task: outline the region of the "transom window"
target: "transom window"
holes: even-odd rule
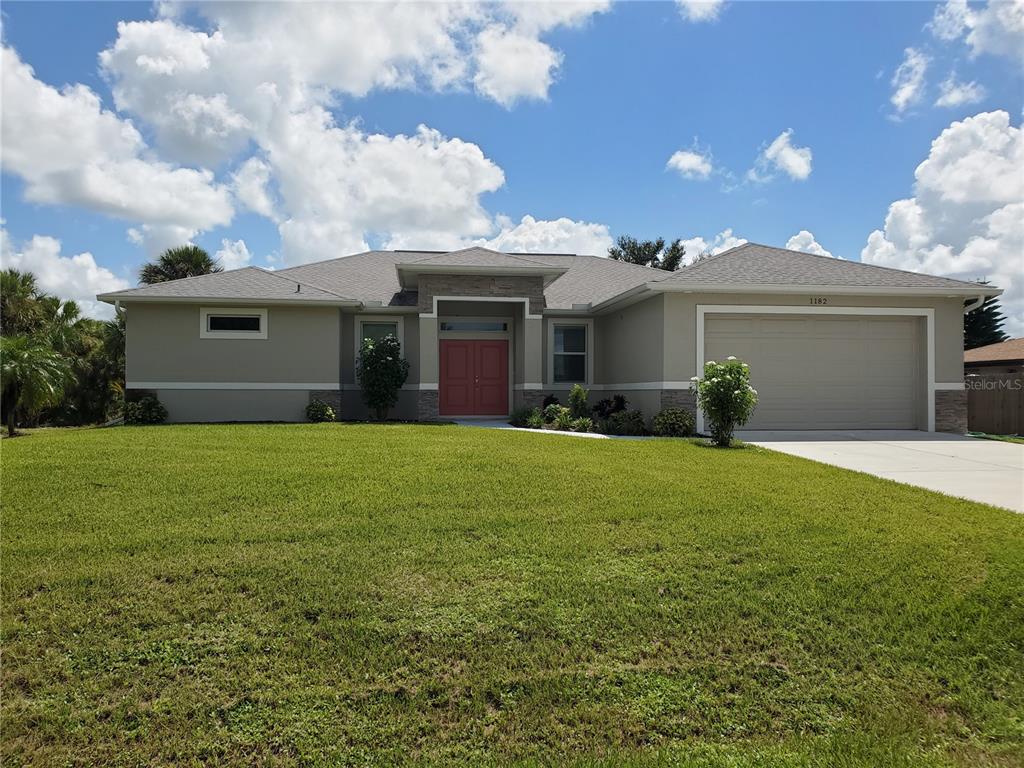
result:
[[[243,308],[213,307],[215,308],[200,308],[200,337],[208,339],[268,339],[268,316],[266,308]]]
[[[215,315],[211,314],[207,316],[207,327],[209,331],[227,331],[250,332],[258,333],[261,328],[261,317],[258,315]]]
[[[358,358],[363,341],[369,339],[376,343],[390,335],[396,337],[404,352],[404,319],[398,315],[389,315],[385,316],[368,314],[366,315],[357,315],[355,319],[354,338],[354,354]]]
[[[504,321],[466,320],[454,320],[450,321],[442,321],[440,325],[440,331],[461,332],[506,332],[508,329],[508,323]]]
[[[552,374],[554,383],[585,383],[587,379],[587,325],[581,324],[556,324],[553,329],[553,341]]]
[[[361,326],[360,341],[367,339],[378,342],[387,336],[393,336],[398,337],[398,326],[397,322],[378,322],[362,321],[360,325]]]

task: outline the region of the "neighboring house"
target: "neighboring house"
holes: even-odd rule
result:
[[[964,351],[964,362],[965,374],[969,375],[974,374],[982,375],[991,374],[1020,374],[1024,369],[1024,338],[1017,338]]]
[[[621,392],[649,417],[668,405],[696,410],[691,378],[701,373],[703,361],[733,355],[749,363],[760,401],[749,427],[767,429],[898,428],[962,432],[967,428],[962,351],[964,301],[1000,294],[992,287],[748,243],[671,273],[598,257],[560,254],[505,254],[477,247],[452,252],[376,251],[275,271],[247,268],[99,295],[127,310],[127,389],[155,391],[174,421],[301,421],[310,398],[332,402],[343,419],[366,418],[354,371],[360,339],[395,333],[410,364],[410,377],[391,416],[406,419],[507,415],[514,408],[538,405],[549,392],[564,399],[574,382],[591,389],[591,400]]]

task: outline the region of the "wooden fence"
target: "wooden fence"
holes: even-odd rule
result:
[[[1024,435],[1024,377],[1020,374],[990,374],[988,375],[970,375],[965,378],[968,403],[968,427],[970,431],[999,435]]]

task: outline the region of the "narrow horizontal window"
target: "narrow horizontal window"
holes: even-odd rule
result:
[[[501,321],[487,321],[466,320],[462,321],[441,321],[441,331],[465,332],[505,332],[509,329],[507,322]]]
[[[259,333],[261,330],[261,317],[258,315],[215,315],[211,314],[207,316],[208,330],[214,332],[220,331],[237,332],[248,332]]]
[[[370,339],[376,343],[387,336],[398,336],[397,327],[397,323],[391,322],[362,322],[360,340]]]
[[[584,383],[587,378],[587,327],[583,325],[556,325],[553,330],[554,341],[552,374],[554,383]]]

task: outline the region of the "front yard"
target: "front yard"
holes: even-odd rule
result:
[[[561,440],[547,435],[442,426],[323,425],[181,426],[43,432],[2,443],[2,756],[4,764],[391,764],[411,761],[452,764],[550,763],[778,766],[1021,765],[1024,754],[1024,517],[760,449],[720,451],[684,441]]]

